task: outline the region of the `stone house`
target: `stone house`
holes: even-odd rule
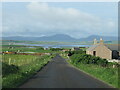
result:
[[[74,47],[70,50],[73,51],[77,51],[82,50],[78,47]]]
[[[62,52],[71,51],[68,49],[63,49]]]
[[[94,39],[94,44],[86,50],[86,54],[95,55],[93,56],[98,56],[105,59],[111,59],[109,60],[114,59],[118,59],[119,57],[119,55],[118,44],[104,44],[103,39],[102,41],[102,37],[100,40],[100,44],[99,42],[98,44],[96,39]]]
[[[44,50],[49,50],[51,48],[47,47],[44,47]]]

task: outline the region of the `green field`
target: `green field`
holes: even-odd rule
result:
[[[57,49],[52,49],[52,48],[48,50],[45,50],[41,47],[35,46],[27,47],[29,46],[19,45],[3,45],[2,50],[2,52],[10,51],[11,52],[17,52],[19,49],[19,52],[25,53],[30,52],[39,53],[37,54],[42,53],[51,53],[51,55],[41,55],[43,56],[38,55],[34,54],[36,55],[30,54],[25,55],[15,54],[6,54],[0,55],[1,57],[2,55],[2,61],[1,60],[0,62],[2,62],[2,72],[3,77],[2,78],[3,82],[2,84],[3,88],[13,88],[17,87],[32,76],[39,70],[47,64],[51,59],[52,58],[53,58],[56,53],[60,53],[61,51]]]
[[[48,60],[51,60],[51,56],[46,55],[42,56],[25,55],[24,55],[3,55],[2,65],[3,63],[2,67],[3,71],[2,69],[3,75],[3,84],[2,82],[3,88],[14,88],[18,86],[34,74],[50,61]]]
[[[9,51],[13,52],[17,52],[19,49],[19,52],[29,52],[42,53],[59,53],[61,51],[57,50],[50,50],[52,49],[45,50],[41,47],[37,46],[30,46],[16,45],[3,45],[2,48],[2,52]]]
[[[10,54],[4,54],[3,56],[1,53],[0,57],[2,56],[2,61],[1,60],[0,62],[2,62],[2,73],[3,77],[2,76],[3,84],[3,88],[13,88],[17,87],[32,76],[39,70],[43,67],[50,61],[52,57],[54,57],[56,53],[58,53],[62,56],[67,59],[68,62],[72,65],[73,65],[79,69],[101,80],[106,82],[114,87],[119,87],[118,85],[118,65],[115,63],[109,63],[105,61],[107,60],[101,59],[101,58],[88,55],[85,54],[85,49],[83,48],[82,50],[84,51],[73,51],[71,52],[72,56],[71,55],[69,59],[67,56],[69,52],[70,53],[69,51],[63,52],[62,53],[62,49],[58,49],[51,48],[47,50],[45,50],[41,47],[36,46],[32,46],[16,45],[3,45],[2,50],[3,52],[7,51],[16,52],[19,50],[19,52],[24,52],[22,53],[26,52],[43,53],[50,53],[53,55],[45,55],[41,56],[35,55],[28,55]],[[117,67],[113,68],[112,66],[113,64],[117,65]],[[71,49],[69,48],[64,48],[67,49]]]

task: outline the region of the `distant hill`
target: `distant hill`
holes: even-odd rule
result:
[[[118,40],[118,37],[110,36],[102,36],[96,35],[93,35],[89,36],[85,38],[81,38],[78,40],[83,41],[91,41],[95,39],[96,38],[97,40],[101,40],[99,39],[101,38],[106,41],[113,41]]]
[[[104,36],[92,35],[88,37],[84,38],[76,39],[71,37],[71,36],[63,34],[55,34],[57,35],[50,36],[36,37],[30,37],[16,36],[6,37],[2,37],[3,40],[18,40],[31,41],[52,41],[65,42],[73,42],[86,41],[93,41],[93,40],[95,37],[98,41],[102,36],[103,40],[108,41],[114,41],[119,39],[117,37],[109,36]]]
[[[55,34],[57,35],[50,36],[36,37],[28,37],[16,36],[6,37],[2,37],[3,40],[21,40],[34,41],[54,41],[67,42],[67,41],[70,42],[76,41],[78,39],[75,39],[69,36],[70,35],[60,34]]]
[[[41,41],[60,41],[64,42],[68,41],[69,42],[75,41],[77,40],[73,38],[68,35],[62,34],[55,34],[57,35],[49,36],[39,37],[38,40]]]

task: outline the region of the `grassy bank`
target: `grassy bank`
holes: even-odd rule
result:
[[[120,88],[118,85],[118,68],[105,68],[97,65],[85,64],[80,63],[75,65],[75,64],[70,63],[70,59],[68,62],[76,67],[81,70],[87,73],[92,76],[101,80],[114,87],[117,88],[119,87]]]
[[[39,70],[47,64],[51,58],[52,57],[47,55],[41,56],[25,55],[3,55],[2,65],[3,63],[2,67],[3,71],[2,69],[3,75],[3,88],[13,88],[17,87],[26,80],[33,75]]]
[[[118,69],[120,70],[119,64],[115,63],[111,63],[106,60],[107,59],[102,59],[99,57],[97,57],[85,54],[85,53],[86,52],[82,51],[77,52],[75,51],[73,52],[65,53],[61,55],[63,58],[67,59],[68,63],[69,63],[74,66],[83,71],[84,72],[85,72],[94,77],[99,79],[100,80],[101,80],[112,86],[116,88],[120,88],[120,85],[119,87],[118,83],[120,80],[119,78],[118,80]],[[68,58],[68,56],[66,56],[70,53],[72,55]],[[114,69],[113,66],[113,65],[115,65]]]

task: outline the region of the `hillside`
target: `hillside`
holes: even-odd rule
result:
[[[62,34],[58,34],[50,36],[36,37],[30,37],[16,36],[6,37],[2,37],[3,40],[17,40],[32,41],[50,41],[65,42],[73,42],[88,41],[93,41],[94,37],[95,38],[98,40],[102,37],[104,41],[116,41],[119,39],[117,37],[109,36],[104,36],[92,35],[85,38],[76,39],[68,35]]]

